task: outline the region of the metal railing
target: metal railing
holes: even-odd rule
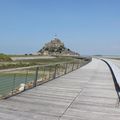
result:
[[[54,79],[61,76],[73,71],[88,63],[92,59],[83,60],[79,59],[71,62],[65,62],[53,64],[45,65],[41,65],[29,67],[27,67],[12,69],[4,70],[0,71],[0,98],[6,98],[15,95],[24,91],[30,89],[46,82]]]

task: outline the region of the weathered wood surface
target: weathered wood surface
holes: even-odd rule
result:
[[[87,65],[71,73],[44,84],[35,88],[22,93],[18,95],[5,100],[0,101],[0,120],[120,120],[120,109],[117,105],[117,102],[118,98],[115,90],[113,81],[112,76],[108,67],[105,63],[99,60],[93,59],[93,61]]]

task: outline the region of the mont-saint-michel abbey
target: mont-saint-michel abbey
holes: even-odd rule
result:
[[[44,45],[42,49],[37,52],[38,55],[47,55],[45,56],[50,55],[65,56],[80,56],[80,54],[73,51],[68,48],[66,48],[64,44],[60,39],[56,38],[54,38],[54,39]]]

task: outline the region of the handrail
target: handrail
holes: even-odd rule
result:
[[[42,84],[46,82],[54,79],[61,76],[73,71],[90,62],[92,60],[90,59],[83,60],[77,59],[76,60],[67,62],[62,62],[50,64],[44,65],[39,65],[26,67],[3,70],[0,70],[0,98],[6,98],[20,93],[24,91],[32,88]]]

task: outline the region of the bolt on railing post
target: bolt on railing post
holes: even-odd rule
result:
[[[33,87],[36,87],[37,83],[38,73],[39,67],[36,67],[36,72],[35,76],[34,85]]]
[[[68,64],[66,62],[65,69],[65,75],[67,72],[67,68]]]
[[[56,77],[56,73],[57,65],[55,65],[55,69],[54,76],[54,80]]]

